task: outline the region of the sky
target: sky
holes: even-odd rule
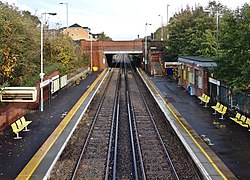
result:
[[[21,10],[27,10],[31,12],[31,14],[35,15],[41,18],[41,14],[45,12],[50,13],[57,13],[57,16],[47,16],[50,28],[55,28],[57,23],[61,27],[66,27],[67,25],[66,4],[58,4],[61,3],[68,3],[68,22],[69,26],[76,23],[83,27],[89,27],[94,34],[103,32],[114,40],[132,40],[138,37],[143,38],[144,36],[156,31],[163,23],[164,27],[167,23],[167,13],[169,18],[181,9],[186,7],[188,5],[192,7],[199,4],[205,6],[208,4],[209,0],[122,0],[57,0],[2,0],[2,2],[7,2],[13,6],[13,4]],[[249,0],[220,0],[219,2],[228,7],[234,9],[243,5],[247,2],[249,3]],[[168,8],[168,14],[167,11],[167,4]],[[146,23],[151,25],[146,25]]]

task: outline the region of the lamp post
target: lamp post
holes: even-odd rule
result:
[[[147,27],[148,25],[152,25],[153,24],[146,23],[145,26],[145,60],[144,58],[145,62],[144,60],[145,66],[145,72],[147,68]]]
[[[218,9],[217,7],[216,14],[216,59],[218,59],[218,52],[219,48],[218,39],[219,31],[218,33],[219,27],[219,14]],[[215,12],[214,11],[207,9],[205,9],[204,12],[209,13]]]
[[[162,25],[161,32],[161,41],[165,40],[164,39],[163,35],[164,37],[163,32],[164,32],[163,21],[163,16],[161,15],[157,15],[161,17],[161,27]]]
[[[40,96],[41,94],[40,103],[40,111],[43,112],[43,81],[45,73],[43,71],[43,23],[41,19],[41,52],[40,57],[41,65],[40,80],[41,78],[40,91]],[[41,16],[48,14],[49,15],[56,15],[56,13],[42,13]]]
[[[219,19],[218,8],[216,11],[216,58],[218,61],[218,33],[219,23]]]
[[[91,37],[91,48],[90,61],[90,67],[91,65],[90,69],[91,67],[91,71],[92,73],[93,66],[92,57],[93,59],[92,55],[93,47],[93,41],[92,43],[93,39],[93,36],[92,33],[90,39]]]
[[[167,4],[167,16],[166,29],[166,41],[168,41],[168,7],[171,5]]]
[[[68,3],[58,3],[61,4],[65,4],[66,6],[66,16],[67,30],[67,35],[68,33]]]

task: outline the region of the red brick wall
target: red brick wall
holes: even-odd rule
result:
[[[99,69],[103,69],[106,67],[104,63],[103,65],[103,58],[105,58],[104,51],[127,51],[139,51],[143,50],[143,45],[142,41],[93,41],[92,44],[92,56],[93,66],[97,66]],[[91,42],[89,41],[81,41],[81,46],[84,52],[84,54],[88,55],[90,58],[91,46]]]
[[[40,89],[39,84],[41,83],[37,83],[36,87],[37,89],[37,101],[33,103],[5,103],[0,109],[0,130],[4,129],[7,126],[12,123],[20,117],[24,115],[31,110],[37,109],[39,105],[40,99]],[[59,72],[58,71],[54,71],[49,75],[45,77],[45,80],[49,79],[54,76],[58,75]],[[49,91],[48,86],[44,88],[44,100],[47,100],[49,95],[48,93]]]

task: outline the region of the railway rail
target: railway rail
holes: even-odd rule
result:
[[[176,146],[172,147],[167,145],[167,141],[178,143],[176,139],[166,140],[166,137],[173,138],[174,134],[171,130],[166,128],[168,132],[172,136],[162,135],[162,127],[168,126],[165,121],[159,124],[158,118],[165,119],[164,115],[159,116],[159,112],[155,111],[155,105],[147,101],[153,101],[145,91],[139,76],[134,71],[126,56],[123,59],[120,63],[120,68],[113,68],[110,72],[109,76],[106,80],[105,85],[100,91],[98,96],[94,99],[93,104],[98,104],[97,108],[88,110],[92,113],[95,110],[95,114],[86,119],[89,119],[93,116],[88,132],[81,131],[80,127],[76,129],[80,135],[79,141],[84,143],[75,144],[68,142],[72,146],[64,149],[72,151],[72,148],[82,146],[82,151],[71,154],[79,155],[77,160],[70,161],[70,164],[56,165],[56,168],[64,166],[72,167],[66,172],[62,170],[61,177],[71,177],[71,179],[164,179],[188,179],[191,177],[195,179],[200,179],[199,174],[187,154],[183,147],[178,151],[179,155],[172,152],[176,151]],[[57,173],[51,173],[51,179],[61,176],[57,169]],[[183,156],[180,162],[176,161],[176,155]],[[76,133],[74,140],[79,138]],[[192,167],[186,168],[189,164]]]
[[[132,70],[128,75],[129,86],[130,88],[130,93],[129,93],[131,101],[131,111],[133,115],[133,120],[134,128],[136,136],[136,140],[140,163],[142,179],[150,179],[154,178],[167,179],[179,179],[174,166],[160,134],[158,129],[156,125],[152,114],[144,96],[141,91],[141,87],[138,84],[134,76],[135,76]]]

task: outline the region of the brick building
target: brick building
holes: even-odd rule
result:
[[[76,23],[72,25],[67,28],[64,28],[63,30],[63,34],[68,34],[74,41],[83,40],[91,40],[89,39],[93,38],[91,33],[90,31],[91,29],[87,27],[83,27],[79,25]]]
[[[179,57],[178,60],[179,64],[180,62],[179,69],[179,84],[185,88],[190,94],[191,95],[201,96],[203,94],[201,93],[210,94],[209,81],[210,73],[210,69],[216,66],[216,64],[212,59],[205,57],[195,57],[189,56],[191,57]]]

